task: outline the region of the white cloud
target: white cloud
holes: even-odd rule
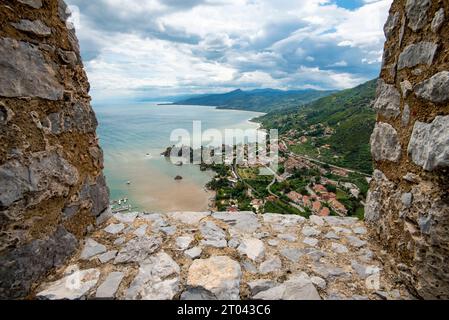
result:
[[[245,88],[269,87],[284,88],[312,87],[317,88],[346,88],[377,76],[381,57],[384,37],[382,29],[392,0],[365,0],[362,6],[352,11],[338,7],[327,0],[116,0],[100,0],[92,2],[81,0],[67,0],[71,4],[79,5],[81,13],[81,24],[77,32],[80,39],[85,63],[93,89],[92,93],[95,98],[111,97],[117,95],[142,95],[147,94],[155,96],[178,93],[221,91],[240,87]]]

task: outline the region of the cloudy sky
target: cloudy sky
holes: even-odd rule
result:
[[[322,89],[339,89],[351,87],[378,76],[384,39],[383,28],[392,0],[94,0],[67,0],[75,14],[76,31],[81,43],[82,54],[92,87],[91,93],[95,100],[125,98],[160,97],[181,94],[229,91],[236,88],[249,89],[265,87],[285,89],[317,88]]]

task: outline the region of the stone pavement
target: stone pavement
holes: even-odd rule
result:
[[[324,217],[312,216],[309,220],[299,216],[273,214],[257,215],[249,212],[229,213],[174,212],[165,214],[124,213],[116,214],[86,238],[82,247],[69,263],[52,275],[34,291],[37,299],[112,299],[155,300],[180,299],[184,300],[241,299],[299,300],[322,299],[407,299],[412,298],[404,288],[395,285],[394,278],[384,272],[377,248],[370,245],[364,223],[354,218]]]

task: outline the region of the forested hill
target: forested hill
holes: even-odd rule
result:
[[[228,93],[204,95],[173,102],[177,105],[190,105],[215,106],[221,109],[232,109],[252,111],[263,112],[269,112],[291,108],[300,106],[333,93],[336,91],[301,90],[286,91],[271,89],[261,89],[249,91],[244,91],[239,89]]]
[[[282,134],[292,139],[291,149],[299,153],[305,153],[322,159],[334,164],[367,172],[372,172],[372,163],[369,144],[370,136],[373,130],[375,122],[375,113],[372,107],[375,96],[377,78],[354,88],[338,92],[310,103],[301,108],[294,108],[280,112],[272,112],[257,119],[266,128],[276,128]],[[297,141],[302,137],[306,137],[307,142],[301,143]]]

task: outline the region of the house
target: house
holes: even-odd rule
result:
[[[294,191],[291,191],[291,192],[287,194],[287,197],[294,202],[298,204],[300,204],[302,201],[303,196],[300,194]]]
[[[333,170],[332,168],[332,174],[344,177],[347,177],[348,176],[348,172],[347,171],[342,169],[338,169],[334,168]]]
[[[336,199],[331,199],[329,202],[330,205],[335,211],[343,214],[346,215],[348,211],[344,205]]]
[[[316,184],[313,188],[314,191],[318,193],[327,193],[327,190],[325,186],[324,188],[324,186],[320,184]]]
[[[321,216],[325,217],[330,215],[330,209],[326,207],[323,207],[320,212],[319,215],[320,216]]]
[[[314,201],[316,202],[313,202],[312,206],[312,210],[316,213],[319,213],[321,210],[322,206],[320,202],[318,201]]]
[[[263,207],[264,203],[264,201],[260,199],[253,199],[250,204],[251,204],[252,207],[258,212],[259,212],[259,210]]]
[[[305,207],[309,207],[309,208],[311,207],[311,203],[310,198],[309,196],[303,196],[302,201],[302,202]]]

